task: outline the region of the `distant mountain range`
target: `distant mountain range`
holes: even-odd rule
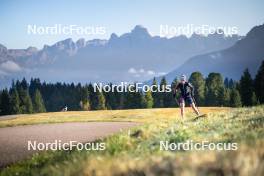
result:
[[[255,76],[259,67],[261,63],[264,59],[264,25],[260,25],[253,28],[248,33],[245,38],[238,41],[232,46],[226,49],[221,50],[207,53],[207,54],[198,55],[190,58],[181,66],[165,75],[166,78],[170,81],[174,79],[176,75],[185,74],[190,75],[193,71],[198,71],[202,72],[206,77],[209,72],[220,72],[223,76],[231,78],[238,80],[245,69],[248,68],[252,75]]]
[[[151,36],[148,32],[146,28],[138,25],[131,32],[118,36],[113,33],[109,40],[104,40],[96,39],[87,41],[80,39],[75,42],[71,39],[60,41],[51,46],[45,45],[42,50],[32,47],[25,49],[8,49],[4,46],[0,44],[0,78],[1,86],[10,85],[11,80],[14,79],[37,77],[41,78],[41,80],[50,81],[80,82],[85,83],[90,82],[98,82],[143,81],[158,76],[163,75],[176,68],[175,71],[168,74],[169,78],[181,72],[190,72],[196,70],[200,70],[205,73],[209,72],[213,69],[218,70],[231,77],[237,77],[240,70],[236,70],[236,66],[231,65],[225,69],[219,69],[218,65],[230,60],[233,53],[231,48],[236,48],[236,54],[240,53],[240,48],[242,47],[241,55],[243,62],[247,63],[248,56],[252,56],[252,60],[256,54],[254,49],[252,54],[245,52],[248,46],[244,43],[250,43],[255,42],[248,39],[255,36],[255,40],[259,40],[257,34],[253,34],[241,40],[243,37],[237,35],[227,36],[220,34],[213,34],[206,36],[194,34],[190,37],[183,36],[178,36],[171,38],[162,38],[158,36]],[[258,41],[253,46],[258,46]],[[222,53],[221,57],[216,53]],[[215,57],[215,61],[211,57]]]

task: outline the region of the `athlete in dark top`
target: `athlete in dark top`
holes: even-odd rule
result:
[[[194,94],[194,88],[190,83],[186,81],[186,77],[187,76],[183,75],[181,77],[181,82],[175,87],[174,92],[174,96],[176,96],[176,93],[179,89],[180,91],[180,96],[181,94],[179,101],[181,109],[181,116],[184,117],[184,116],[185,110],[184,112],[185,102],[186,102],[190,105],[197,115],[199,115],[199,112],[193,101],[193,98],[192,98]]]
[[[188,82],[182,83],[181,81],[176,87],[177,91],[178,90],[180,89],[180,93],[182,98],[184,98],[184,99],[192,96],[193,94],[194,89],[192,85]],[[189,104],[191,103],[193,102],[189,102]]]

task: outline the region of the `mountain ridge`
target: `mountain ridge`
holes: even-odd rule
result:
[[[174,79],[176,75],[185,74],[189,75],[195,71],[199,71],[205,76],[211,72],[219,72],[225,77],[234,78],[232,79],[238,80],[245,69],[248,68],[252,75],[255,76],[257,72],[259,66],[264,58],[264,52],[263,48],[264,44],[264,24],[262,25],[256,26],[251,29],[244,38],[236,42],[233,46],[229,47],[229,48],[192,57],[182,65],[176,69],[168,73],[165,77],[170,81]]]
[[[138,25],[129,32],[119,36],[113,33],[108,40],[96,39],[91,40],[79,39],[75,42],[70,38],[56,42],[52,45],[44,45],[42,49],[37,50],[36,48],[24,49],[8,49],[2,45],[0,48],[0,79],[4,77],[6,80],[17,79],[23,77],[39,77],[46,81],[67,81],[86,82],[111,81],[115,82],[122,81],[143,81],[173,69],[185,62],[189,58],[193,56],[230,47],[243,37],[236,35],[228,36],[217,34],[213,34],[206,36],[194,34],[188,38],[182,35],[169,38],[150,35],[147,29],[142,26]],[[14,73],[2,68],[1,64],[12,65],[21,71]],[[135,72],[130,72],[131,69],[138,70]],[[4,62],[11,61],[7,64]]]

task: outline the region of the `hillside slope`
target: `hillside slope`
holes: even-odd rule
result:
[[[260,176],[264,174],[264,153],[263,149],[264,145],[264,113],[263,106],[248,108],[201,108],[201,111],[207,113],[209,117],[199,119],[194,121],[194,115],[189,111],[185,120],[181,120],[178,115],[180,109],[151,109],[116,111],[109,111],[83,112],[87,114],[91,113],[100,115],[98,118],[104,119],[104,113],[108,113],[107,117],[117,117],[123,119],[127,119],[144,122],[144,125],[135,128],[112,136],[101,141],[106,143],[106,150],[101,152],[95,151],[76,151],[68,152],[64,151],[54,152],[44,152],[20,163],[14,165],[2,170],[1,175],[71,175],[96,175],[100,176],[107,175],[124,175],[122,176],[131,175],[251,175]],[[176,150],[160,150],[160,141],[167,141],[171,144],[192,141],[195,143],[206,141],[215,145],[219,143],[226,145],[237,143],[237,150],[186,150],[180,147]]]
[[[240,40],[233,46],[227,49],[222,50],[213,52],[206,54],[196,56],[191,58],[187,61],[181,66],[173,71],[164,76],[170,81],[174,79],[176,75],[185,74],[190,75],[192,72],[199,71],[206,76],[211,72],[220,72],[223,76],[235,79],[235,80],[239,79],[245,69],[248,68],[253,75],[255,75],[261,63],[264,58],[264,48],[263,50],[264,42],[264,24],[259,26],[254,27],[246,36],[246,37]]]

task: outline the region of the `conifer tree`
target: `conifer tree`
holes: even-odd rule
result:
[[[98,110],[105,110],[106,108],[105,104],[105,100],[104,96],[102,92],[97,91],[97,95],[96,93],[97,97],[97,101],[98,101],[97,105],[95,109]]]
[[[253,106],[260,104],[259,103],[256,96],[255,92],[252,93],[251,101]]]
[[[234,88],[234,84],[235,84],[232,78],[230,80],[229,78],[228,87],[230,89]]]
[[[92,84],[90,83],[89,82],[88,89],[89,94],[90,106],[91,110],[94,110],[95,108],[95,101],[96,93],[94,92],[94,88]]]
[[[206,81],[206,105],[211,106],[217,106],[221,103],[219,101],[220,99],[220,92],[224,85],[222,77],[220,73],[210,73],[207,78]]]
[[[222,106],[229,106],[230,102],[230,89],[226,88],[227,87],[223,87],[220,89],[219,96],[219,105]]]
[[[229,88],[229,79],[226,77],[224,80],[224,84],[226,88]]]
[[[231,91],[230,98],[230,106],[233,107],[241,107],[242,105],[242,104],[239,92],[237,89],[233,88]]]
[[[29,95],[29,93],[27,89],[23,89],[21,88],[17,91],[19,92],[20,102],[20,107],[21,113],[33,113],[33,108],[32,101]]]
[[[90,110],[89,94],[89,91],[87,86],[86,86],[82,88],[81,89],[81,97],[80,104],[81,110]]]
[[[142,106],[143,98],[144,98],[141,92],[138,91],[140,90],[136,90],[136,85],[134,84],[135,85],[130,85],[130,91],[126,92],[124,95],[124,107],[127,109],[137,109],[142,108]]]
[[[158,93],[158,99],[159,99],[158,103],[158,107],[168,107],[168,102],[169,104],[167,92],[165,92],[165,87],[166,89],[167,82],[165,77],[162,77],[160,84],[160,91]]]
[[[17,88],[11,88],[10,91],[10,114],[19,114],[21,112],[20,109],[20,102],[18,93],[16,89]]]
[[[143,94],[143,102],[142,105],[143,103],[143,108],[152,108],[154,103],[153,100],[151,93],[151,91],[147,91],[145,94],[144,96]]]
[[[159,107],[159,94],[157,86],[158,86],[155,76],[153,79],[152,86],[154,86],[153,89],[152,93],[153,103],[154,101],[153,107],[155,108]]]
[[[202,74],[199,72],[193,72],[190,77],[189,80],[189,81],[194,87],[194,97],[198,105],[204,105],[205,97],[205,81]]]
[[[176,97],[173,96],[174,92],[175,89],[178,84],[178,80],[177,77],[175,77],[171,84],[171,90],[172,88],[171,95],[169,96],[173,97],[171,99],[171,107],[174,107],[179,105],[175,102],[179,100],[175,100],[177,99],[177,95]]]
[[[257,99],[260,103],[264,103],[264,90],[263,92],[264,88],[264,61],[263,59],[261,66],[260,66],[254,81],[254,86]]]
[[[239,87],[241,97],[242,105],[245,106],[251,106],[252,104],[253,88],[253,81],[250,74],[248,69],[246,69],[243,74],[240,80]]]
[[[6,115],[10,114],[10,105],[11,107],[10,101],[10,97],[7,89],[4,89],[1,94],[1,115]]]
[[[33,105],[33,108],[34,112],[38,113],[45,112],[46,112],[46,109],[43,101],[42,96],[39,90],[37,88],[34,93],[32,101]]]

